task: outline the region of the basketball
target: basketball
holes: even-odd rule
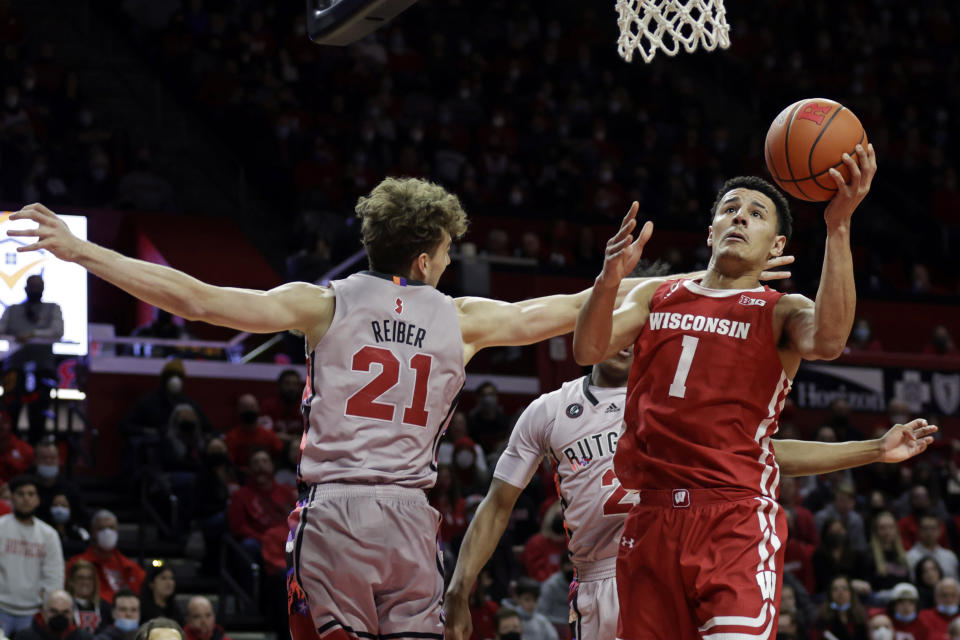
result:
[[[830,168],[838,169],[846,182],[850,180],[850,172],[842,160],[843,153],[849,153],[856,160],[856,145],[861,144],[867,146],[868,140],[864,128],[854,113],[836,101],[822,98],[811,98],[798,101],[785,108],[773,121],[767,132],[764,151],[767,168],[777,185],[786,192],[798,199],[817,202],[830,200],[838,189],[828,172]]]

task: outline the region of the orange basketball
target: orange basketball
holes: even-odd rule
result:
[[[780,188],[798,199],[809,201],[825,201],[831,199],[838,189],[828,172],[830,168],[837,168],[848,182],[850,178],[849,171],[842,161],[842,153],[847,152],[856,160],[856,144],[868,145],[867,136],[858,118],[848,109],[833,100],[821,98],[812,98],[798,101],[784,109],[773,121],[767,133],[765,144],[765,157],[767,168]]]

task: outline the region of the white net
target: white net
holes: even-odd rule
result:
[[[718,47],[729,48],[729,29],[722,0],[617,0],[616,5],[620,35],[618,46],[620,56],[629,63],[635,51],[639,51],[645,62],[652,60],[658,49],[671,56],[676,55],[682,46],[687,52],[694,52],[699,46],[709,51]]]

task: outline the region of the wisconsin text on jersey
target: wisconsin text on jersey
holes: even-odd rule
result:
[[[748,336],[751,324],[737,321],[699,315],[664,312],[651,312],[649,318],[649,326],[650,330],[671,329],[680,329],[684,331],[695,331],[719,334],[746,340]]]
[[[377,343],[388,342],[395,342],[410,345],[422,349],[423,347],[423,341],[426,335],[426,330],[405,322],[397,320],[384,319],[379,321],[372,321],[371,324],[373,332],[373,336]]]

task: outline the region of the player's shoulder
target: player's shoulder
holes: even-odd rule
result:
[[[814,308],[814,301],[800,294],[784,294],[777,300],[775,308],[777,314],[786,316],[796,312]]]

